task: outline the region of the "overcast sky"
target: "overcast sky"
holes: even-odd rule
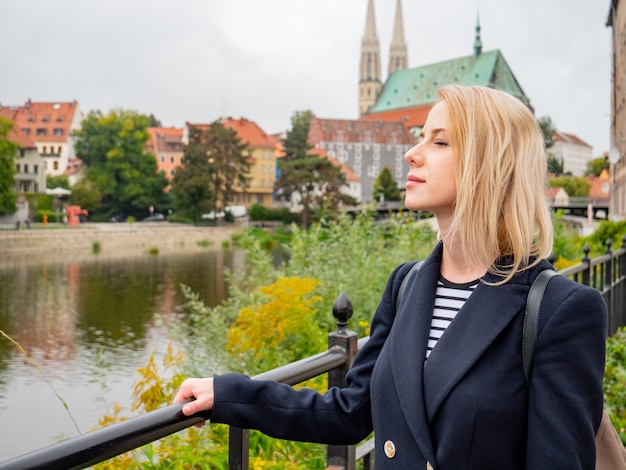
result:
[[[210,122],[222,116],[243,117],[257,122],[268,134],[287,130],[294,112],[310,109],[320,118],[357,119],[358,107],[358,74],[360,49],[368,0],[2,0],[0,34],[0,104],[21,105],[29,98],[35,101],[78,101],[83,113],[123,108],[157,116],[165,126],[183,127],[186,122]],[[536,116],[550,116],[559,131],[574,133],[593,147],[595,157],[610,148],[611,78],[611,28],[605,27],[611,0],[402,0],[410,68],[472,54],[476,17],[479,12],[484,52],[499,48],[535,109]],[[396,0],[374,0],[377,30],[380,41],[384,79],[386,71]]]

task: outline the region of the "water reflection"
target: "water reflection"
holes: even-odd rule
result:
[[[9,341],[0,336],[0,436],[0,461],[53,443],[58,435],[73,436],[79,433],[51,388],[55,388],[66,402],[82,433],[92,428],[113,402],[128,405],[136,368],[140,367],[153,349],[163,351],[167,345],[168,335],[163,323],[154,321],[157,313],[166,325],[178,320],[183,313],[181,307],[184,301],[179,285],[188,285],[209,305],[216,305],[227,297],[227,287],[223,273],[225,268],[237,270],[242,268],[244,261],[242,252],[234,250],[216,250],[172,255],[140,256],[117,259],[101,259],[91,256],[84,260],[50,263],[0,263],[0,329],[13,338],[38,365],[50,381],[50,386]]]

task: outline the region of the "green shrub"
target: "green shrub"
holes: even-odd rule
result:
[[[607,358],[604,381],[604,390],[605,408],[615,426],[619,433],[623,443],[626,444],[626,327],[622,327],[613,335],[607,339]]]

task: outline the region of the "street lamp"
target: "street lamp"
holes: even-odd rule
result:
[[[217,224],[217,187],[218,183],[217,172],[216,168],[213,166],[216,161],[213,157],[209,157],[207,162],[211,165],[214,177],[213,199],[214,217],[215,220]],[[208,151],[206,155],[210,155],[210,151]]]

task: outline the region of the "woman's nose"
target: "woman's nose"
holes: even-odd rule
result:
[[[418,166],[422,164],[423,160],[421,156],[421,153],[418,148],[419,143],[411,148],[406,152],[404,156],[404,160],[411,166]]]

